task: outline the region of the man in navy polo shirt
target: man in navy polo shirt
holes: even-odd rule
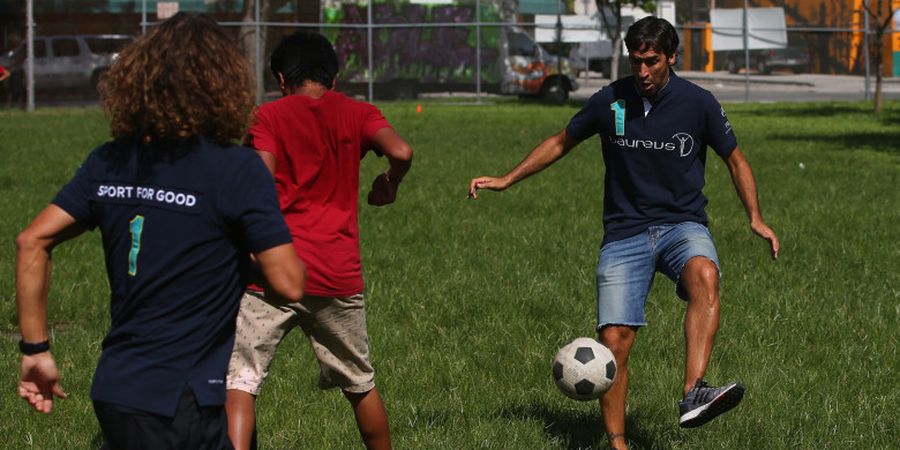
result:
[[[680,404],[680,426],[697,427],[738,404],[745,388],[734,382],[721,387],[709,386],[703,381],[719,320],[719,265],[704,209],[708,199],[702,193],[707,146],[724,160],[749,219],[751,230],[767,241],[774,260],[780,247],[775,233],[765,224],[760,211],[754,178],[722,107],[710,93],[676,75],[670,68],[675,63],[678,38],[674,27],[663,19],[647,17],[630,26],[625,40],[633,75],[614,82],[595,93],[562,131],[541,143],[514,169],[502,177],[481,177],[470,180],[469,195],[475,199],[478,188],[500,191],[556,162],[582,141],[599,133],[606,170],[604,189],[604,235],[596,273],[598,296],[598,331],[601,341],[613,351],[619,368],[615,383],[600,401],[610,446],[625,449],[625,401],[627,389],[627,360],[638,329],[645,325],[644,306],[656,270],[675,281],[677,294],[688,302],[684,325],[686,345],[684,399]]]
[[[230,143],[242,135],[253,101],[250,66],[221,27],[208,18],[181,13],[159,25],[123,50],[103,83],[104,105],[109,113],[114,140],[95,149],[53,200],[17,238],[16,291],[20,323],[22,356],[18,394],[39,412],[50,413],[55,396],[65,398],[56,364],[49,351],[47,309],[51,249],[89,229],[100,228],[110,289],[111,328],[104,340],[91,391],[95,412],[109,449],[230,449],[224,410],[226,372],[234,340],[236,317],[252,254],[274,296],[291,302],[302,298],[305,274],[280,211],[273,180],[260,158],[251,150]]]

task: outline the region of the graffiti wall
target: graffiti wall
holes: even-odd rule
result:
[[[475,26],[426,27],[373,28],[373,67],[374,79],[379,82],[398,80],[417,80],[423,83],[475,83],[477,56],[477,39]],[[399,4],[393,2],[372,4],[373,24],[438,24],[475,22],[475,5],[443,5]],[[340,81],[365,82],[368,65],[366,28],[347,28],[341,27],[324,31],[333,42],[341,65]],[[482,83],[500,82],[501,29],[497,27],[481,27],[481,71]],[[366,5],[343,4],[338,8],[322,8],[326,23],[364,25],[368,22]],[[498,22],[500,17],[491,5],[482,5],[481,18],[482,22]]]

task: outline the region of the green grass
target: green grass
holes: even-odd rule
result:
[[[386,208],[360,207],[372,355],[379,387],[388,406],[396,448],[605,448],[598,405],[567,400],[555,389],[550,374],[550,360],[558,347],[577,336],[593,336],[595,309],[593,270],[601,236],[602,160],[596,139],[586,142],[552,168],[502,193],[484,192],[477,201],[465,200],[470,177],[505,173],[543,138],[561,129],[577,108],[505,102],[481,107],[425,103],[423,114],[415,114],[415,104],[385,104],[382,110],[415,148],[415,166],[402,185],[398,202]],[[740,378],[749,391],[739,408],[700,429],[687,431],[677,428],[683,357],[682,319],[684,308],[666,277],[658,277],[647,306],[648,326],[640,332],[631,360],[628,436],[634,448],[664,449],[753,448],[895,448],[900,440],[897,413],[900,402],[900,275],[900,146],[900,102],[888,102],[881,117],[861,103],[726,105],[742,147],[754,167],[765,217],[782,239],[782,259],[770,262],[764,242],[752,235],[723,163],[710,155],[707,172],[708,211],[722,262],[722,321],[708,376],[713,383]],[[50,309],[55,354],[69,395],[48,418],[34,413],[14,395],[18,364],[14,283],[14,235],[47,203],[92,148],[106,139],[106,120],[96,109],[0,113],[3,147],[0,157],[0,280],[0,331],[2,338],[0,435],[5,448],[69,449],[97,447],[98,432],[89,397],[90,381],[108,321],[108,291],[98,236],[93,232],[56,250]],[[348,404],[338,392],[316,390],[317,367],[305,338],[298,329],[282,345],[259,403],[260,444],[266,449],[359,447],[359,441]],[[363,163],[363,189],[386,164],[370,155]]]

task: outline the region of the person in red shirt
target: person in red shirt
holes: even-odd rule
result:
[[[391,448],[387,413],[374,382],[374,370],[369,360],[357,218],[360,160],[371,150],[388,158],[389,169],[375,178],[367,202],[378,207],[394,202],[400,182],[411,166],[412,150],[374,105],[346,97],[334,90],[338,68],[337,57],[330,42],[319,34],[298,32],[283,38],[274,50],[269,64],[284,97],[259,107],[245,142],[256,150],[274,176],[281,208],[293,238],[294,247],[307,268],[306,288],[302,306],[267,303],[262,293],[250,288],[242,300],[237,325],[236,340],[228,375],[226,404],[230,437],[237,450],[255,447],[255,401],[279,343],[291,329],[300,326],[310,340],[320,366],[319,388],[339,387],[352,406],[363,441],[369,449]]]

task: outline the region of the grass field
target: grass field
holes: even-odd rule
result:
[[[385,104],[382,110],[414,147],[416,160],[395,204],[384,208],[361,207],[362,244],[373,358],[391,419],[397,449],[540,448],[605,448],[598,405],[567,400],[554,387],[549,364],[557,348],[577,336],[592,336],[595,321],[594,268],[601,235],[602,162],[597,139],[586,142],[552,168],[502,193],[484,192],[477,201],[465,200],[470,177],[504,173],[540,140],[562,128],[577,106],[550,107],[511,102],[479,107],[425,103],[423,113],[415,114],[415,104]],[[783,242],[781,260],[770,262],[764,242],[752,235],[723,163],[710,155],[707,171],[708,211],[723,267],[721,326],[707,379],[715,383],[739,378],[749,391],[739,408],[702,428],[685,432],[677,427],[683,356],[682,319],[684,308],[666,277],[658,277],[646,309],[649,325],[640,332],[631,360],[628,437],[635,449],[896,448],[900,445],[900,244],[900,103],[888,102],[882,116],[871,115],[869,105],[849,103],[726,105],[740,142],[756,172],[764,214]],[[69,178],[85,155],[107,137],[106,120],[98,110],[0,111],[0,237],[0,329],[3,345],[0,366],[0,434],[3,448],[68,449],[96,448],[100,439],[89,396],[90,381],[108,323],[108,291],[98,233],[89,234],[58,248],[50,297],[54,352],[70,398],[57,404],[51,417],[38,416],[14,395],[18,369],[13,238]],[[317,366],[304,336],[297,330],[282,346],[260,400],[260,445],[267,449],[335,449],[360,447],[350,409],[338,392],[316,390]],[[386,162],[370,156],[363,163],[364,185],[383,169]]]

